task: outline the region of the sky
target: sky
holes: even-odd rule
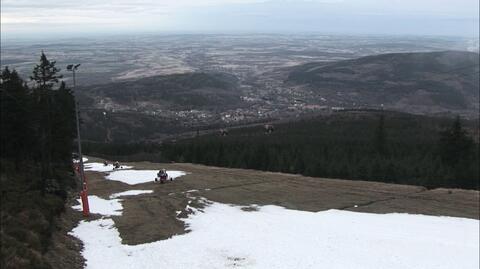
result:
[[[378,34],[401,35],[436,35],[477,37],[479,33],[479,0],[473,0],[155,0],[1,0],[1,27],[2,37],[11,38],[31,36],[105,34],[140,33],[263,33],[315,33],[338,34]]]

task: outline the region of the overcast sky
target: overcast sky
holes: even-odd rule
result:
[[[92,33],[173,32],[219,32],[223,33],[274,32],[296,33],[309,32],[346,34],[443,35],[450,35],[474,37],[479,35],[479,0],[155,0],[6,0],[1,0],[1,25],[2,36],[13,38],[17,36],[62,34],[81,35]]]

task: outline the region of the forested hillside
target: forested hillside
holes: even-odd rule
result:
[[[446,118],[433,118],[393,112],[369,111],[351,111],[276,125],[273,133],[267,134],[262,126],[230,130],[228,136],[221,136],[217,133],[184,140],[160,144],[149,143],[137,144],[105,144],[99,143],[87,144],[86,150],[93,154],[99,154],[125,160],[140,160],[190,162],[218,166],[244,168],[291,173],[297,173],[309,176],[356,180],[365,180],[425,186],[430,188],[443,187],[478,189],[479,183],[479,165],[478,122]]]
[[[71,166],[72,146],[75,129],[74,98],[71,92],[62,81],[54,62],[49,60],[42,52],[40,63],[34,67],[31,79],[33,86],[27,87],[27,81],[20,78],[16,71],[6,67],[2,70],[0,80],[1,124],[1,232],[1,268],[50,268],[48,262],[43,256],[49,245],[51,234],[54,229],[54,220],[64,209],[64,205],[69,189],[76,187]]]
[[[187,73],[157,76],[121,81],[98,85],[82,86],[78,88],[77,97],[82,108],[83,131],[85,140],[128,143],[133,140],[160,140],[173,134],[189,131],[188,125],[205,121],[215,115],[216,111],[222,111],[227,108],[235,108],[245,105],[240,98],[241,93],[239,89],[238,80],[235,76],[223,73]]]
[[[262,127],[232,130],[228,136],[219,136],[211,135],[164,145],[162,149],[165,157],[174,161],[200,163],[210,165],[245,168],[303,174],[309,176],[359,180],[366,180],[405,184],[421,185],[428,187],[450,187],[476,189],[479,183],[478,142],[472,141],[472,134],[478,130],[475,122],[469,122],[470,134],[463,128],[460,120],[437,119],[397,113],[381,112],[346,112],[329,116],[278,125],[272,134],[265,134]]]
[[[328,101],[336,102],[338,106],[353,107],[366,107],[373,106],[378,107],[382,104],[391,109],[406,112],[413,112],[425,114],[440,113],[455,111],[474,118],[478,117],[479,101],[479,54],[474,52],[454,51],[443,51],[439,52],[417,53],[397,53],[376,55],[330,63],[311,63],[295,67],[291,71],[286,82],[291,85],[302,85],[301,89],[308,89],[320,95]]]
[[[211,74],[203,73],[187,73],[185,74],[176,74],[150,77],[133,80],[117,82],[80,88],[79,92],[82,98],[80,101],[89,106],[94,106],[97,108],[113,108],[119,110],[133,109],[134,110],[140,107],[145,110],[159,107],[166,108],[196,109],[211,108],[217,106],[226,106],[237,105],[241,102],[237,82],[236,76],[220,73]]]

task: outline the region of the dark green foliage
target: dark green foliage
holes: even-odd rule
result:
[[[146,142],[125,144],[121,143],[110,143],[88,142],[82,142],[82,148],[85,154],[92,155],[100,157],[105,157],[112,160],[125,161],[167,161],[161,153],[161,147],[159,144]]]
[[[2,129],[1,141],[2,155],[3,155],[14,160],[16,169],[19,170],[22,162],[28,154],[29,147],[32,143],[31,134],[31,125],[27,124],[31,115],[31,111],[28,111],[28,107],[33,103],[29,95],[29,89],[24,84],[23,80],[20,78],[15,70],[11,71],[7,67],[2,71],[0,79],[1,93],[0,98],[1,106],[1,131]]]
[[[144,143],[126,144],[84,143],[85,151],[91,154],[104,156],[127,161],[146,160],[164,162],[169,161],[198,163],[217,166],[244,168],[291,173],[297,173],[309,176],[374,181],[425,186],[429,188],[446,187],[477,189],[479,185],[478,158],[478,143],[474,143],[457,119],[453,126],[444,131],[451,123],[451,119],[432,118],[392,112],[352,111],[327,116],[276,125],[274,134],[266,135],[262,127],[254,127],[229,130],[229,136],[207,135],[164,144]],[[471,131],[478,127],[476,122],[469,122],[468,127]]]
[[[53,97],[55,101],[55,104],[52,108],[52,127],[54,130],[52,133],[52,141],[55,141],[52,145],[52,158],[56,161],[70,161],[72,149],[72,141],[76,134],[75,115],[75,105],[73,95],[70,89],[66,88],[65,83],[62,81],[58,90],[54,91]]]
[[[28,88],[15,70],[11,71],[6,67],[2,72],[0,82],[1,120],[1,154],[0,158],[1,170],[1,268],[51,268],[43,256],[49,245],[51,233],[54,228],[54,218],[63,211],[68,190],[76,186],[71,171],[71,161],[73,140],[75,128],[74,113],[74,98],[63,82],[57,87],[60,76],[54,62],[50,62],[43,52],[39,64],[35,67],[32,78],[36,83],[32,89]]]
[[[472,139],[468,136],[466,130],[463,129],[459,116],[457,117],[451,127],[445,130],[441,135],[439,147],[440,156],[443,164],[449,168],[452,172],[459,184],[464,185],[469,188],[473,188],[478,187],[478,182],[474,182],[470,180],[470,175],[478,172],[478,166],[473,166],[470,164],[474,161],[478,161],[478,145],[475,145]]]
[[[353,111],[277,125],[273,134],[266,135],[262,127],[254,127],[230,130],[229,136],[209,135],[201,136],[161,145],[152,143],[119,144],[111,143],[84,143],[85,149],[87,153],[128,161],[151,160],[163,162],[168,161],[199,163],[209,165],[228,167],[244,168],[291,173],[298,173],[309,176],[375,181],[425,186],[429,188],[446,187],[477,189],[479,185],[478,144],[472,141],[457,120],[455,124],[446,131],[441,131],[451,124],[450,119],[432,118],[389,112],[367,111],[362,112]],[[469,130],[478,128],[475,122],[469,122]]]
[[[386,153],[386,138],[385,123],[384,116],[383,112],[380,116],[378,125],[375,132],[375,149],[377,153],[381,155],[385,155]]]
[[[392,183],[418,185],[429,187],[448,187],[477,189],[479,180],[478,169],[478,144],[474,144],[458,127],[451,128],[447,135],[438,131],[448,124],[448,120],[428,118],[404,114],[388,113],[379,117],[376,113],[345,113],[332,116],[278,125],[274,134],[264,135],[262,128],[248,128],[231,131],[228,137],[221,137],[212,135],[200,137],[164,145],[162,149],[163,156],[172,160],[219,166],[245,168],[301,174],[310,176],[360,180],[368,180]],[[438,154],[438,146],[441,139],[442,154]]]
[[[450,166],[455,166],[464,159],[468,159],[472,157],[473,150],[473,142],[471,138],[467,136],[466,132],[463,128],[459,117],[457,117],[451,127],[447,129],[441,134],[440,145],[440,149],[442,161],[446,164]]]
[[[55,67],[56,61],[49,61],[43,51],[40,59],[40,63],[34,67],[33,74],[30,79],[36,82],[38,87],[46,90],[51,88],[58,82],[62,75],[58,75],[59,69]]]
[[[55,67],[55,61],[49,61],[45,54],[42,52],[40,59],[40,63],[34,67],[33,74],[31,80],[35,81],[36,85],[33,89],[32,98],[33,104],[31,117],[32,121],[32,125],[36,127],[38,146],[39,159],[41,165],[42,191],[44,191],[46,187],[46,178],[50,177],[52,173],[53,154],[54,144],[56,144],[53,135],[54,124],[59,115],[54,115],[55,106],[61,105],[57,95],[54,91],[54,87],[62,76],[57,74],[60,70]]]

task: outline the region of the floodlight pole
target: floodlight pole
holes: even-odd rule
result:
[[[89,214],[89,208],[87,188],[87,183],[85,179],[84,168],[83,157],[81,143],[80,125],[79,105],[77,100],[75,100],[75,112],[76,118],[77,138],[79,161],[78,173],[79,172],[81,180],[81,187],[82,189],[80,193],[82,203],[83,211],[83,215],[88,218]],[[73,76],[73,91],[76,97],[76,71],[81,64],[75,65],[68,65],[67,70],[72,72]]]

